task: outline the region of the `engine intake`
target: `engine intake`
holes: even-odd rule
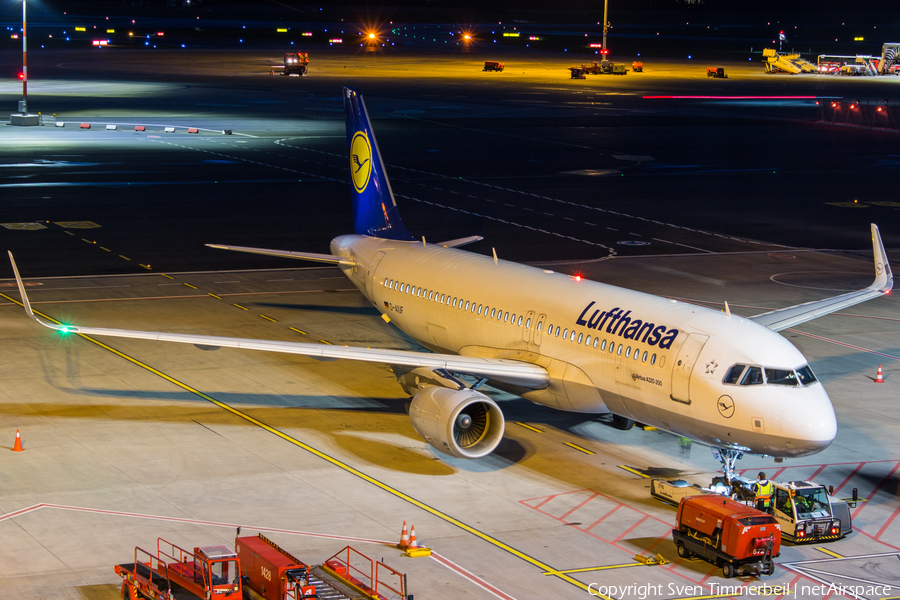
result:
[[[501,441],[505,428],[505,421],[502,412],[495,402],[483,393],[468,389],[456,390],[440,387],[428,387],[414,396],[409,411],[412,426],[422,438],[440,452],[459,458],[480,458],[492,452]]]

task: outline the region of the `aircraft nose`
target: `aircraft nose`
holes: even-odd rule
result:
[[[782,434],[785,440],[799,456],[818,452],[828,447],[834,439],[837,431],[837,425],[835,413],[830,399],[820,384],[815,388],[806,390],[808,393],[806,397],[793,402],[784,410],[782,418]]]

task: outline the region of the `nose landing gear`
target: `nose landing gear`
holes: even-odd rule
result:
[[[712,450],[713,455],[722,465],[725,478],[729,484],[730,484],[734,476],[734,470],[736,465],[736,461],[743,457],[743,451],[729,448],[717,448],[713,447]]]

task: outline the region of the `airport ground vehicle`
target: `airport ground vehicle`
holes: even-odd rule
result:
[[[496,61],[485,61],[483,71],[495,71],[502,72],[504,69],[504,63]]]
[[[838,540],[852,532],[850,509],[847,503],[829,496],[825,486],[807,481],[792,481],[783,483],[773,482],[775,489],[773,516],[780,523],[783,537],[787,540],[796,543],[807,543]]]
[[[348,546],[317,567],[305,564],[261,534],[257,536],[236,537],[234,550],[224,545],[197,547],[191,552],[159,538],[155,554],[136,547],[133,561],[115,566],[115,572],[123,578],[121,598],[131,600],[192,600],[198,598],[206,600],[243,600],[247,598],[269,600],[349,600],[353,598],[412,598],[406,594],[406,576],[381,562],[373,560]]]
[[[239,559],[229,547],[221,545],[198,547],[191,552],[158,537],[156,553],[151,553],[136,546],[134,553],[134,562],[116,565],[115,572],[123,578],[122,597],[136,600],[143,598],[158,600],[201,598],[208,600],[241,600],[243,595]]]
[[[296,52],[289,52],[284,54],[284,67],[283,74],[288,76],[295,73],[301,76],[307,74],[309,62],[308,53]]]
[[[860,64],[845,64],[840,69],[839,74],[843,76],[864,76],[868,74],[868,73],[864,65]]]
[[[707,77],[720,78],[727,78],[727,75],[725,73],[724,68],[720,67],[707,67]]]
[[[640,61],[634,61],[632,65],[632,70],[635,72],[642,72],[643,70],[643,63]]]
[[[586,79],[586,75],[584,69],[577,67],[570,67],[571,79]]]
[[[781,539],[780,525],[772,516],[720,495],[709,494],[682,498],[679,504],[676,521],[676,528],[672,532],[679,557],[685,558],[694,555],[722,567],[723,576],[730,579],[737,573],[771,575],[774,571],[773,557],[779,556]]]
[[[580,68],[585,74],[608,74],[623,75],[627,73],[627,66],[621,63],[616,63],[606,60],[604,60],[599,63],[593,62],[590,64],[582,64]]]

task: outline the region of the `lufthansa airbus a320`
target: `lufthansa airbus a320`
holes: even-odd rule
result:
[[[413,427],[435,449],[452,456],[476,459],[493,451],[503,436],[505,424],[499,405],[478,389],[484,382],[544,406],[581,413],[613,415],[613,426],[627,430],[637,421],[717,448],[726,476],[731,477],[737,459],[744,453],[795,458],[821,451],[833,441],[838,427],[830,398],[799,350],[776,332],[891,292],[893,279],[877,226],[871,227],[876,277],[872,285],[862,290],[746,318],[651,295],[463,251],[456,248],[481,238],[476,236],[434,244],[413,238],[402,222],[362,97],[355,89],[344,89],[355,233],[334,238],[329,255],[213,245],[217,248],[335,264],[386,319],[434,353],[62,325],[38,318],[32,311],[17,269],[13,266],[27,314],[48,328],[92,335],[134,338],[305,355],[320,358],[376,362],[390,365],[411,400],[410,416]]]

